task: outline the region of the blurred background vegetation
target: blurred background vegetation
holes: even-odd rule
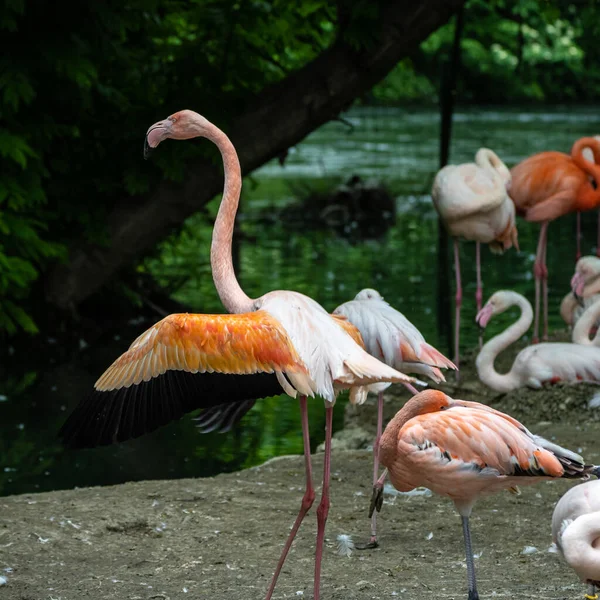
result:
[[[44,0],[2,0],[0,65],[0,468],[0,493],[123,481],[133,478],[208,474],[251,465],[277,454],[302,451],[296,402],[259,402],[245,422],[244,435],[198,437],[189,419],[119,448],[65,455],[53,438],[66,413],[132,339],[167,310],[222,311],[209,274],[208,248],[218,197],[191,215],[173,214],[158,242],[149,242],[109,276],[102,272],[102,251],[111,245],[110,229],[120,217],[143,207],[150,191],[169,181],[176,196],[196,165],[208,165],[221,179],[218,153],[207,143],[165,144],[148,163],[142,160],[142,142],[147,126],[181,108],[196,109],[228,132],[236,117],[271,86],[284,83],[342,40],[360,60],[377,42],[377,18],[391,2],[303,0],[134,0],[50,3]],[[439,159],[439,101],[454,35],[456,2],[385,77],[356,94],[343,113],[331,111],[328,124],[245,178],[235,251],[242,284],[252,297],[280,287],[306,292],[331,309],[366,286],[374,286],[413,320],[433,343],[440,343],[435,322],[436,222],[428,194]],[[596,110],[600,87],[600,7],[597,1],[537,0],[466,0],[451,160],[468,161],[480,145],[492,146],[510,166],[536,150],[568,150],[575,137],[600,133],[600,117]],[[83,300],[60,307],[47,299],[46,283],[84,247],[89,255],[100,254],[98,269],[88,277],[104,276],[99,290]],[[524,252],[492,260],[486,250],[486,292],[504,285],[528,292],[536,228],[523,225],[519,235]],[[551,267],[565,278],[573,271],[574,224],[567,219],[551,228]],[[330,198],[351,196],[355,185],[386,193],[391,200],[373,215],[362,205],[339,217]],[[312,406],[313,446],[320,441],[323,413],[317,400]],[[158,449],[175,436],[177,449],[167,456]],[[588,240],[594,240],[594,219],[583,224]],[[463,284],[472,297],[474,280],[467,270]],[[555,302],[563,292],[557,286],[550,291]],[[473,316],[467,297],[465,323]],[[462,251],[471,258],[473,249],[466,244]],[[466,344],[477,337],[466,332]]]

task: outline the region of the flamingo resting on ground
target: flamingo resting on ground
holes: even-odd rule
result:
[[[477,283],[476,296],[477,310],[480,310],[483,297],[481,273],[480,243],[489,244],[490,250],[494,253],[500,254],[514,245],[518,249],[515,208],[507,192],[511,177],[507,167],[492,150],[481,148],[476,154],[474,163],[467,163],[456,166],[446,166],[437,173],[432,187],[432,198],[436,209],[445,226],[454,240],[454,252],[456,281],[455,312],[455,351],[454,362],[459,368],[459,346],[460,316],[462,301],[462,293],[458,237],[476,242],[476,261]]]
[[[543,304],[544,318],[543,339],[547,339],[548,327],[548,292],[547,287],[548,273],[546,265],[547,233],[549,221],[573,212],[590,210],[600,206],[600,189],[597,189],[600,178],[600,165],[586,160],[582,155],[583,148],[589,147],[593,153],[596,163],[600,163],[600,143],[593,138],[588,137],[577,140],[574,144],[570,155],[558,152],[544,152],[536,154],[524,160],[511,169],[512,181],[510,191],[518,212],[528,221],[541,223],[540,233],[534,266],[535,286],[535,316],[533,342],[539,342],[539,328],[540,294],[543,293]]]
[[[402,372],[426,376],[437,383],[444,382],[445,378],[439,368],[456,369],[455,365],[441,353],[426,342],[422,334],[403,314],[396,310],[374,289],[362,289],[354,299],[339,306],[334,310],[333,314],[343,316],[360,331],[366,350],[374,357]],[[383,425],[383,392],[390,384],[385,383],[369,386],[369,391],[378,392],[377,431],[373,447],[374,459],[373,474],[373,485],[376,486],[379,479],[379,456],[378,451]],[[377,514],[373,512],[371,524],[371,538],[368,544],[357,546],[357,548],[374,548],[378,546],[376,531]],[[417,390],[408,384],[412,393],[416,394]]]
[[[425,390],[411,398],[389,423],[382,436],[380,446],[380,461],[388,470],[391,483],[401,492],[407,492],[419,486],[424,486],[453,500],[462,520],[466,554],[469,600],[478,600],[469,522],[473,506],[480,496],[504,490],[515,491],[518,485],[529,485],[539,481],[560,478],[588,478],[590,473],[596,474],[596,467],[587,466],[579,455],[533,434],[514,418],[480,403],[453,399],[438,390]],[[383,496],[381,488],[373,495],[372,510],[381,506]]]
[[[578,260],[581,256],[581,213],[577,212],[576,235],[577,243],[576,260]],[[584,159],[590,162],[595,162],[593,152],[591,149],[587,147],[583,149],[582,154]],[[599,258],[600,256],[600,209],[598,212],[597,237],[596,253]],[[593,138],[600,143],[600,136],[597,135]]]
[[[553,539],[563,557],[583,581],[588,583],[589,588],[585,598],[589,600],[597,599],[596,588],[600,586],[600,481],[594,480],[573,487],[564,494],[556,505],[552,519],[552,531]]]
[[[560,311],[561,316],[567,325],[573,326],[581,316],[584,310],[590,305],[600,298],[600,258],[591,255],[582,257],[577,261],[574,275],[571,280],[571,291],[565,296],[561,302]]]
[[[306,397],[318,395],[324,399],[326,408],[326,433],[322,497],[317,512],[318,529],[315,562],[314,599],[318,600],[325,525],[328,513],[333,406],[339,389],[350,388],[351,401],[365,401],[367,385],[381,382],[412,383],[416,381],[382,363],[367,353],[353,338],[360,340],[360,334],[341,317],[331,317],[315,300],[296,292],[275,290],[256,299],[248,298],[237,281],[233,267],[231,245],[242,180],[240,165],[235,149],[226,134],[196,112],[183,110],[151,126],[146,134],[145,154],[165,140],[204,137],[215,143],[222,154],[225,176],[223,196],[213,231],[211,258],[213,278],[222,303],[232,315],[177,314],[168,316],[140,335],[125,353],[118,358],[96,382],[94,394],[78,406],[61,429],[61,435],[68,445],[82,447],[118,442],[144,434],[194,409],[221,406],[227,416],[227,405],[283,393],[300,398],[306,472],[306,489],[299,514],[285,545],[267,594],[270,599],[279,574],[297,530],[314,499],[311,464]]]
[[[479,379],[489,387],[500,392],[506,392],[525,386],[540,388],[546,383],[555,383],[561,381],[576,383],[583,381],[600,382],[600,348],[583,346],[571,343],[544,343],[526,347],[518,353],[509,372],[505,374],[498,373],[494,367],[495,358],[505,349],[520,338],[530,327],[533,316],[532,307],[525,297],[513,291],[498,291],[492,295],[486,304],[477,315],[476,320],[480,327],[485,328],[492,317],[505,311],[512,306],[520,307],[521,313],[520,318],[502,333],[494,337],[484,345],[476,360]]]

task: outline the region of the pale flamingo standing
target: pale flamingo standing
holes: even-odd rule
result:
[[[600,586],[600,481],[594,480],[573,487],[564,494],[556,505],[552,519],[552,533],[554,542],[567,563],[589,587],[585,600],[597,600],[596,588]]]
[[[514,490],[520,485],[528,485],[543,480],[562,478],[588,478],[590,473],[595,473],[595,467],[587,466],[579,455],[533,434],[514,418],[480,403],[453,399],[437,390],[425,390],[411,398],[389,423],[382,436],[380,446],[380,461],[388,470],[391,483],[402,493],[423,485],[436,493],[450,498],[461,516],[466,554],[469,600],[478,600],[469,522],[473,506],[481,496],[504,490]],[[372,510],[381,506],[383,492],[379,489],[372,499]]]
[[[576,344],[600,347],[600,332],[597,327],[597,324],[600,319],[600,299],[589,305],[583,312],[573,328],[572,335],[572,342]]]
[[[455,350],[454,363],[459,367],[459,348],[460,316],[462,301],[462,290],[458,238],[476,241],[476,268],[477,280],[476,297],[477,311],[481,308],[483,294],[482,289],[480,243],[487,243],[493,253],[500,254],[514,245],[518,249],[515,207],[506,189],[510,186],[510,171],[492,150],[481,148],[476,154],[474,163],[467,163],[456,166],[449,165],[440,170],[435,177],[432,190],[432,198],[436,209],[445,226],[454,240],[454,252],[456,285],[455,308]]]
[[[573,383],[584,381],[600,382],[600,348],[583,346],[571,343],[545,343],[529,346],[518,353],[509,372],[505,374],[498,373],[494,367],[495,358],[505,349],[520,338],[530,327],[533,316],[532,307],[525,297],[513,291],[498,291],[492,295],[486,304],[477,315],[476,320],[480,327],[485,328],[493,316],[500,314],[513,306],[519,307],[521,311],[519,319],[504,331],[487,342],[483,347],[476,359],[476,367],[480,380],[489,387],[500,392],[506,392],[522,387],[541,388],[544,383],[555,383],[561,381]]]
[[[573,212],[590,210],[600,206],[600,193],[597,183],[600,178],[600,164],[595,164],[585,159],[582,155],[583,148],[590,148],[595,158],[596,163],[600,163],[600,143],[592,138],[588,137],[577,140],[574,144],[570,155],[558,152],[544,152],[536,154],[524,160],[511,169],[512,179],[510,192],[518,213],[528,221],[541,223],[538,244],[534,266],[535,286],[535,316],[533,342],[539,342],[539,327],[540,295],[543,295],[544,326],[542,339],[547,339],[548,325],[548,273],[546,265],[547,233],[549,222],[557,218]]]
[[[445,378],[439,368],[456,369],[455,365],[436,349],[427,343],[418,329],[401,313],[392,307],[376,290],[367,288],[359,292],[354,299],[339,306],[332,313],[343,316],[360,331],[366,350],[373,356],[396,369],[406,373],[413,373],[427,377],[437,383],[444,382]],[[373,447],[374,460],[373,471],[373,485],[376,486],[379,478],[379,458],[378,451],[383,425],[383,392],[390,384],[385,383],[369,386],[369,391],[378,393],[377,426],[376,438]],[[357,545],[357,548],[374,548],[378,546],[376,530],[377,514],[373,513],[371,523],[371,536],[369,544]],[[414,395],[418,392],[409,384],[405,384]]]
[[[306,472],[306,489],[298,516],[285,545],[267,594],[269,599],[296,532],[314,499],[306,402],[306,396],[320,395],[326,407],[325,451],[322,497],[317,512],[318,527],[315,560],[314,599],[318,600],[325,525],[328,513],[333,405],[339,388],[350,388],[350,401],[365,401],[367,385],[379,382],[412,383],[416,381],[382,363],[363,350],[348,333],[349,328],[360,337],[342,318],[333,318],[314,300],[296,291],[274,291],[252,300],[245,294],[235,277],[231,250],[232,238],[242,181],[240,164],[234,147],[224,132],[195,112],[183,110],[151,126],[146,134],[145,154],[168,138],[181,140],[203,136],[216,144],[222,155],[225,175],[223,196],[215,223],[211,248],[211,264],[214,282],[223,305],[232,315],[181,314],[168,316],[138,337],[127,351],[112,364],[96,382],[94,394],[78,406],[60,431],[65,442],[73,446],[90,446],[122,441],[145,433],[193,409],[237,402],[281,393],[300,398]]]
[[[580,247],[581,241],[581,213],[577,211],[576,234],[577,244],[576,261],[581,257],[581,251]],[[582,155],[584,159],[591,162],[595,162],[592,149],[587,147],[582,150]],[[596,253],[599,258],[600,256],[600,209],[598,212],[597,239]],[[600,136],[593,136],[596,141],[600,142]]]

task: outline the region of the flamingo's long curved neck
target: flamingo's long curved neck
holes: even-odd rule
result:
[[[592,137],[585,137],[576,141],[573,146],[571,152],[572,159],[575,164],[589,175],[595,178],[596,182],[600,177],[600,142],[596,139]],[[592,152],[594,158],[594,162],[585,159],[583,152],[584,148],[589,148]]]
[[[600,572],[600,513],[594,512],[580,516],[565,529],[561,537],[561,545],[563,554],[567,562],[580,574],[596,574]]]
[[[597,301],[585,310],[573,328],[572,338],[573,342],[582,345],[589,345],[600,346],[600,330],[597,331],[595,337],[591,340],[589,336],[591,329],[600,318],[600,301]]]
[[[518,377],[514,370],[514,363],[509,372],[505,374],[501,374],[496,371],[494,365],[495,358],[505,349],[520,338],[529,328],[533,319],[533,311],[530,303],[522,296],[515,294],[511,305],[517,305],[521,310],[521,314],[518,320],[501,333],[490,340],[484,345],[476,361],[480,379],[488,386],[501,391],[508,392],[519,385]]]
[[[511,175],[509,170],[496,154],[495,152],[486,148],[480,148],[476,154],[475,160],[476,164],[485,170],[494,178],[499,177],[503,183],[509,182],[511,178]]]
[[[241,168],[235,148],[225,133],[213,125],[211,129],[207,132],[206,137],[215,143],[222,156],[224,168],[224,186],[223,195],[213,230],[211,249],[211,265],[214,282],[221,301],[228,312],[233,313],[249,312],[253,310],[253,300],[247,296],[240,286],[235,275],[232,257],[232,241],[235,219],[239,203],[242,181]]]

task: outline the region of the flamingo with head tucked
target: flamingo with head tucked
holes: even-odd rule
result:
[[[267,600],[271,597],[279,574],[297,530],[314,499],[311,465],[306,397],[318,395],[324,399],[326,408],[325,452],[322,497],[317,512],[318,529],[315,560],[314,599],[318,600],[325,525],[328,514],[333,406],[339,389],[349,388],[351,401],[363,401],[366,396],[365,386],[381,382],[412,383],[416,381],[373,358],[354,339],[360,340],[360,334],[341,317],[331,317],[316,301],[298,292],[274,290],[256,299],[249,298],[241,288],[234,273],[231,246],[242,181],[240,164],[234,146],[224,132],[194,111],[183,110],[151,126],[146,135],[145,154],[167,139],[184,140],[202,136],[215,143],[222,155],[225,175],[223,196],[214,226],[211,250],[212,274],[220,299],[231,315],[176,314],[168,316],[140,335],[126,352],[115,361],[96,382],[94,394],[77,407],[61,430],[62,438],[71,446],[91,446],[123,441],[143,434],[196,408],[219,407],[226,413],[228,405],[284,392],[300,399],[306,470],[306,489],[298,516],[285,545],[267,594]]]
[[[580,247],[581,241],[581,213],[577,211],[576,232],[577,247],[576,256],[577,261],[581,256],[581,251]],[[595,162],[593,152],[591,148],[585,147],[582,152],[582,155],[584,159],[590,162]],[[596,254],[600,258],[600,209],[598,213],[597,238]],[[597,135],[593,138],[600,143],[600,136]]]
[[[456,281],[455,312],[455,351],[454,362],[459,368],[459,348],[460,316],[462,301],[462,291],[458,239],[462,238],[476,242],[476,265],[477,281],[476,298],[477,310],[480,310],[483,296],[481,274],[480,243],[488,244],[492,252],[500,254],[514,245],[518,250],[517,231],[515,220],[515,208],[507,190],[511,178],[509,170],[493,151],[485,148],[480,148],[476,154],[474,163],[467,163],[456,166],[449,165],[440,170],[435,177],[432,190],[432,198],[436,209],[445,226],[454,240],[454,252]]]
[[[588,592],[585,596],[586,600],[597,599],[596,588],[600,586],[600,480],[593,480],[576,486],[567,491],[561,498],[555,507],[552,519],[552,534],[554,542],[567,563],[573,568],[582,581],[587,582],[589,586]]]
[[[476,367],[480,380],[489,387],[500,392],[506,392],[522,387],[540,388],[546,383],[555,383],[561,381],[572,383],[584,381],[600,382],[600,348],[569,343],[544,343],[526,347],[518,353],[509,372],[505,374],[498,373],[493,366],[497,355],[521,337],[530,327],[533,316],[532,307],[525,297],[513,291],[498,291],[492,295],[486,304],[477,315],[476,320],[480,327],[485,328],[493,316],[502,313],[512,306],[517,306],[522,310],[518,320],[502,333],[489,340],[483,347],[476,359]]]
[[[510,191],[518,212],[528,221],[541,223],[540,233],[534,266],[535,286],[535,318],[533,340],[536,344],[539,340],[539,327],[540,295],[543,295],[543,307],[544,315],[543,338],[547,340],[548,324],[548,294],[547,285],[548,273],[546,265],[547,232],[550,221],[570,213],[590,210],[600,206],[600,190],[598,184],[600,177],[600,164],[595,164],[585,159],[582,154],[584,148],[591,148],[596,163],[600,163],[600,142],[589,136],[575,141],[570,155],[559,152],[544,152],[536,154],[524,160],[511,169],[512,180]]]
[[[596,471],[596,467],[586,465],[580,456],[532,433],[514,418],[480,403],[454,399],[439,391],[427,389],[411,398],[388,424],[381,438],[380,461],[388,470],[391,483],[401,492],[407,492],[421,485],[452,500],[462,519],[466,556],[469,600],[478,600],[469,522],[473,506],[480,497],[503,490],[513,490],[520,485],[529,485],[539,481],[561,478],[587,478]],[[382,493],[379,489],[372,499],[372,509],[381,507]]]
[[[440,369],[456,369],[455,365],[435,348],[427,343],[418,329],[401,313],[392,307],[376,290],[368,288],[359,292],[354,299],[339,306],[334,310],[333,314],[343,316],[360,331],[366,350],[374,357],[402,372],[425,376],[437,383],[444,382],[445,378]],[[378,392],[377,431],[373,447],[374,458],[373,473],[373,486],[383,485],[383,480],[379,482],[379,458],[378,451],[383,425],[383,392],[390,384],[385,383],[369,386],[369,391]],[[371,523],[371,537],[369,543],[355,547],[359,548],[373,548],[378,546],[376,530],[377,513],[373,513]],[[418,392],[409,384],[405,384],[414,395]]]
[[[578,321],[581,317],[586,309],[600,299],[600,258],[593,256],[584,256],[577,261],[575,272],[571,280],[571,292],[565,295],[561,302],[560,311],[561,316],[566,323],[571,326],[575,326]]]

